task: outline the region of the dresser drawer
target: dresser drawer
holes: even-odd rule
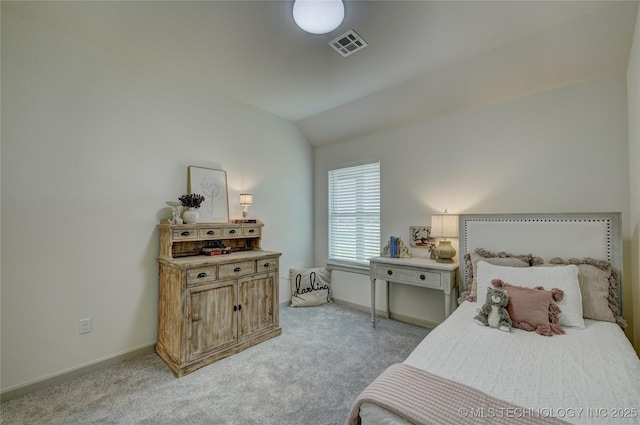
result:
[[[199,231],[199,238],[204,239],[215,237],[221,237],[223,233],[221,228],[217,227],[214,227],[210,228],[200,228]]]
[[[238,262],[218,265],[218,273],[219,279],[223,279],[243,276],[253,274],[255,273],[255,261],[244,261]]]
[[[394,266],[376,265],[375,274],[376,278],[389,281],[427,287],[437,289],[442,289],[441,273],[433,272],[421,270],[415,270],[408,268]]]
[[[259,237],[261,233],[261,231],[260,227],[244,227],[243,230],[243,234],[244,236],[253,237]]]
[[[222,229],[223,231],[223,236],[226,237],[241,237],[242,235],[242,227],[226,227]]]
[[[198,239],[198,229],[194,228],[190,228],[188,229],[177,229],[172,231],[172,236],[173,240],[181,240]]]
[[[269,258],[267,259],[261,259],[256,261],[256,271],[259,272],[277,270],[278,268],[278,262],[277,258]]]
[[[187,269],[187,284],[188,286],[206,283],[211,282],[216,280],[216,266],[209,266],[207,267],[203,267]]]

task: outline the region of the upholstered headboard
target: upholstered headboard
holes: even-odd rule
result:
[[[610,262],[617,275],[619,284],[617,299],[622,310],[622,258],[621,213],[613,213],[505,214],[466,214],[460,215],[459,247],[461,263],[461,289],[466,281],[466,271],[464,265],[464,254],[473,252],[477,248],[483,248],[490,251],[517,254],[533,254],[546,260],[557,257],[566,259],[573,258],[583,259],[587,257]]]

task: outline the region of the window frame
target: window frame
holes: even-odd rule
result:
[[[380,160],[371,160],[366,162],[346,164],[329,170],[327,174],[328,178],[328,260],[327,264],[329,268],[369,275],[369,263],[368,258],[380,256],[381,218],[381,204],[380,200],[381,184],[381,169]],[[335,221],[341,218],[355,223],[347,223],[361,228],[355,229],[354,246],[342,246],[345,251],[351,251],[355,255],[351,258],[343,258],[334,251],[341,245],[335,239],[335,229],[339,224]],[[343,205],[336,205],[336,196],[342,196],[347,203]],[[338,183],[342,183],[342,193],[335,193]],[[354,178],[352,182],[348,181],[350,177]],[[343,209],[336,212],[336,207]],[[372,236],[376,241],[371,241]]]

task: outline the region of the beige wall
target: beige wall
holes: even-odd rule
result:
[[[163,202],[185,192],[187,165],[222,167],[228,171],[231,217],[240,216],[237,194],[248,189],[256,195],[252,212],[266,223],[263,247],[283,252],[281,270],[326,262],[326,171],[334,165],[374,158],[382,159],[383,187],[383,238],[395,233],[408,238],[408,226],[428,224],[430,215],[446,208],[453,212],[622,211],[624,220],[626,317],[633,324],[636,341],[640,341],[640,312],[640,266],[639,262],[640,182],[640,46],[638,24],[627,76],[586,83],[324,148],[313,151],[293,124],[150,69],[133,58],[124,58],[2,12],[2,61],[1,256],[1,392],[8,391],[155,343],[156,337],[157,267],[157,221],[170,215]],[[441,293],[413,288],[394,288],[392,310],[427,322],[441,322],[444,312]],[[334,272],[334,296],[366,307],[369,299],[368,277]],[[95,325],[92,334],[78,336],[78,319],[92,316]],[[289,299],[287,273],[281,273],[281,302]]]
[[[631,270],[631,284],[633,292],[633,296],[626,308],[633,307],[634,315],[635,344],[636,352],[640,354],[640,231],[640,10],[637,17],[635,34],[629,62],[627,77],[629,141],[630,198],[630,228],[631,240],[630,244]]]
[[[429,225],[431,215],[447,209],[455,213],[506,212],[580,212],[621,211],[624,218],[629,216],[629,176],[626,86],[625,76],[615,77],[579,84],[472,111],[464,112],[396,130],[317,149],[315,155],[315,250],[316,265],[326,262],[327,230],[327,170],[336,165],[374,158],[381,159],[382,240],[396,234],[408,241],[410,225]],[[441,322],[444,317],[444,298],[441,292],[403,286],[392,288],[391,311],[425,322]],[[335,271],[334,297],[359,305],[369,306],[369,277]],[[630,231],[627,219],[623,226],[625,248],[629,247]],[[631,300],[631,285],[625,288],[626,299]],[[630,321],[632,310],[627,308],[625,316]],[[385,308],[382,296],[377,308]],[[625,261],[628,266],[630,256],[627,249]],[[425,252],[412,250],[417,256]]]
[[[312,264],[312,148],[293,123],[161,74],[132,59],[102,50],[2,11],[2,188],[1,363],[3,392],[155,343],[157,332],[157,273],[158,233],[155,225],[171,213],[164,203],[187,191],[187,166],[222,167],[227,171],[231,218],[241,216],[238,193],[245,190],[254,193],[253,214],[265,222],[263,248],[282,252],[281,270]],[[93,332],[79,336],[79,318],[93,318]],[[281,280],[281,302],[289,298],[288,280]]]

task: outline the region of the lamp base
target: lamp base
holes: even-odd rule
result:
[[[436,256],[436,262],[443,263],[453,263],[453,258],[456,254],[456,250],[451,246],[451,240],[441,240],[436,248],[434,252]]]
[[[453,259],[449,258],[450,259],[444,258],[438,258],[437,257],[436,262],[441,263],[453,263],[454,261]]]

